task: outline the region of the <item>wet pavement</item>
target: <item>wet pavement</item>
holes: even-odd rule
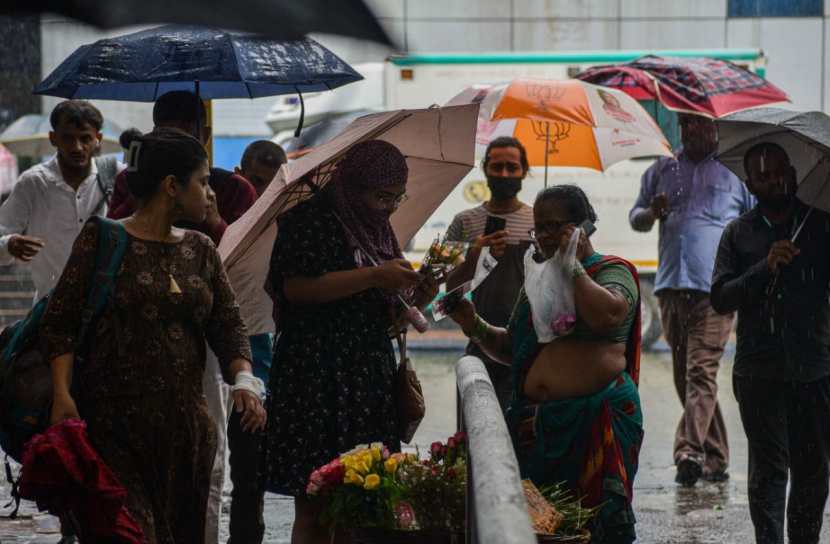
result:
[[[721,544],[753,542],[753,532],[748,512],[746,490],[747,455],[746,446],[731,385],[731,355],[726,356],[719,377],[720,391],[719,395],[730,438],[731,456],[730,481],[720,484],[699,483],[692,489],[679,488],[673,481],[672,442],[680,410],[672,382],[670,354],[664,350],[643,355],[640,387],[645,418],[646,434],[640,460],[640,469],[635,482],[635,508],[638,518],[639,542],[654,544]],[[455,387],[453,364],[461,354],[456,352],[422,352],[411,353],[424,388],[427,402],[427,415],[416,436],[416,443],[424,450],[432,441],[445,439],[454,429],[454,395]],[[39,515],[29,502],[21,510],[21,519],[16,521],[0,518],[0,544],[38,543],[51,544],[60,540],[52,517]],[[288,543],[293,512],[290,500],[270,494],[266,500],[267,544]],[[821,540],[830,542],[830,510],[826,510]],[[0,487],[0,502],[7,498],[8,486],[4,482]],[[227,519],[225,515],[222,530],[222,541],[227,539]],[[225,513],[228,506],[226,496]]]

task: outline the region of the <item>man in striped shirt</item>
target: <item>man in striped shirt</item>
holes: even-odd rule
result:
[[[529,232],[533,227],[533,208],[520,201],[517,196],[529,169],[526,150],[517,139],[510,137],[499,137],[489,143],[482,165],[492,197],[480,206],[464,211],[456,215],[447,231],[447,240],[468,242],[472,244],[464,263],[453,272],[448,280],[448,290],[473,278],[482,247],[491,247],[491,253],[500,262],[472,295],[477,311],[485,321],[495,326],[506,326],[524,279],[523,258],[530,244]],[[512,394],[510,368],[490,360],[476,344],[468,343],[467,353],[480,358],[485,364],[503,410],[508,406]],[[489,216],[505,219],[505,226],[503,230],[485,235],[485,227]]]

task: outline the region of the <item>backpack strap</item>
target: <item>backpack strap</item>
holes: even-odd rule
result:
[[[96,183],[102,195],[102,197],[92,212],[92,215],[99,215],[105,204],[109,206],[111,201],[111,197],[114,191],[115,182],[118,172],[118,160],[114,157],[96,158],[96,166],[98,170],[96,177]]]
[[[114,289],[115,278],[126,251],[128,238],[126,230],[120,222],[98,216],[94,216],[88,220],[98,223],[98,237],[96,253],[95,269],[85,307],[82,312],[80,332],[78,336],[79,347],[83,345],[92,321],[102,313]]]

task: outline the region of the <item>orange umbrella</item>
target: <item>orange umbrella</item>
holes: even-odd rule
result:
[[[622,91],[597,86],[576,80],[547,80],[517,79],[507,84],[470,87],[452,99],[447,105],[480,103],[477,137],[477,151],[482,152],[487,143],[498,136],[509,135],[518,138],[527,149],[531,166],[545,166],[545,185],[547,185],[547,166],[583,167],[604,171],[614,163],[631,158],[662,155],[672,156],[670,145],[650,116],[637,102]]]

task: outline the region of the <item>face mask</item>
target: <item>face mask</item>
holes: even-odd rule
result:
[[[514,177],[505,177],[491,176],[487,178],[487,183],[493,199],[496,200],[509,200],[515,197],[522,188],[522,178]]]

